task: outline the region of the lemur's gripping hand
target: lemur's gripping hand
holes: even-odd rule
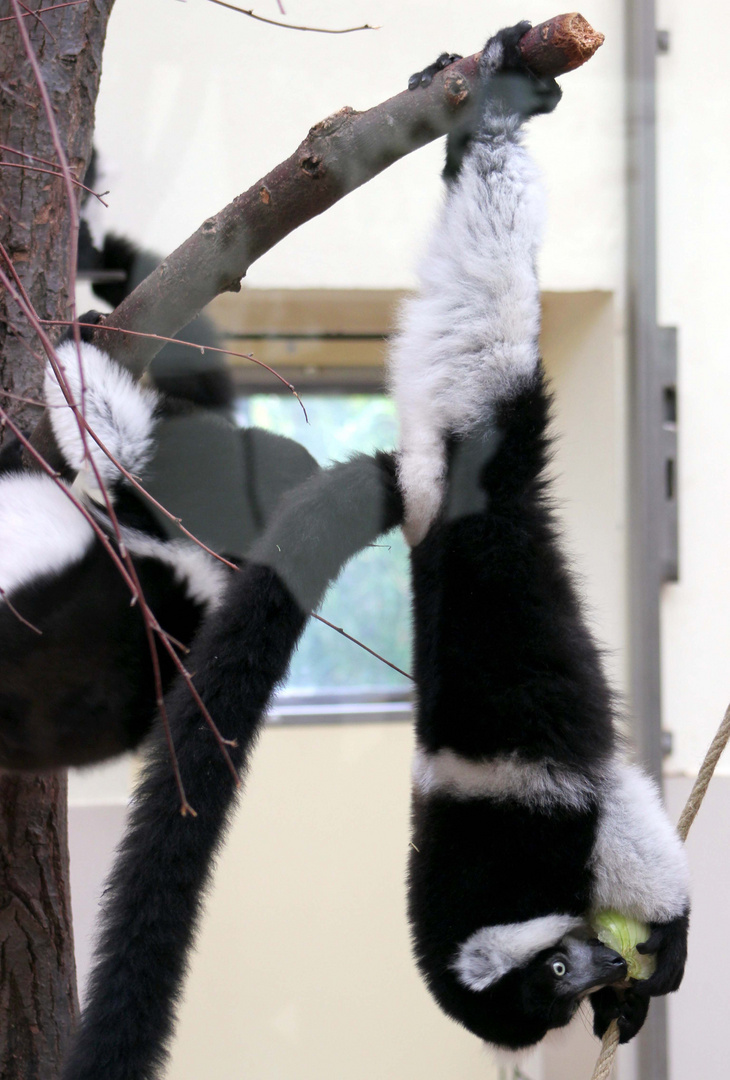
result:
[[[518,43],[531,28],[531,22],[523,21],[512,27],[503,29],[486,42],[480,61],[480,75],[484,81],[486,98],[485,109],[486,119],[497,116],[526,118],[541,113],[549,113],[555,108],[563,93],[554,79],[537,77],[525,64]]]
[[[94,331],[94,327],[100,323],[104,318],[104,314],[94,309],[92,309],[78,317],[79,324],[85,324],[79,326],[79,336],[81,341],[87,343],[91,342]],[[65,342],[74,342],[75,339],[73,326],[69,326],[59,341],[59,345]],[[87,324],[93,324],[93,326],[85,325]]]
[[[625,990],[618,990],[612,987],[604,987],[591,995],[590,1000],[594,1013],[594,1033],[601,1039],[613,1020],[617,1021],[619,1032],[619,1040],[622,1044],[631,1040],[642,1027],[648,1013],[649,998],[638,994],[635,986]]]
[[[429,65],[421,71],[415,73],[409,78],[408,85],[408,90],[414,90],[420,86],[425,87],[429,86],[433,79],[434,75],[462,58],[461,54],[443,52],[435,62]]]
[[[540,113],[547,113],[553,111],[563,93],[554,79],[536,76],[526,65],[519,47],[520,41],[533,26],[529,21],[523,21],[512,27],[503,29],[487,41],[481,56],[479,69],[484,91],[487,112],[524,118]],[[412,90],[430,85],[435,74],[462,58],[460,54],[443,52],[432,64],[409,77],[408,88]]]
[[[663,995],[677,990],[683,977],[687,953],[687,937],[689,916],[685,914],[667,923],[650,923],[651,933],[647,941],[636,946],[638,952],[656,956],[656,969],[649,979],[632,982],[631,986],[625,990],[606,987],[590,996],[594,1014],[594,1030],[597,1036],[602,1037],[611,1020],[616,1019],[618,1023],[621,1043],[628,1042],[640,1029],[647,1015],[650,997]]]
[[[636,992],[645,996],[657,996],[673,992],[678,989],[683,977],[687,954],[687,939],[689,916],[685,914],[667,923],[650,923],[651,933],[647,941],[637,945],[637,951],[643,954],[653,954],[656,958],[656,969],[650,978],[636,984]]]
[[[465,116],[462,123],[450,133],[447,142],[447,156],[444,175],[447,180],[452,180],[459,174],[464,156],[473,137],[481,134],[488,138],[507,128],[516,129],[530,116],[553,111],[562,96],[562,91],[554,79],[535,75],[526,65],[519,46],[520,41],[531,28],[530,21],[523,21],[512,27],[503,29],[488,40],[481,55],[479,66],[481,89],[478,102]],[[429,85],[436,74],[460,58],[458,54],[442,53],[435,62],[410,77],[408,87],[412,90]]]

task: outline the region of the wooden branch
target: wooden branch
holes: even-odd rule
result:
[[[594,30],[580,13],[568,13],[554,18],[531,29],[520,41],[520,50],[525,63],[536,75],[554,77],[572,71],[586,62],[604,42],[604,35]]]
[[[429,87],[402,93],[363,113],[346,107],[314,126],[294,154],[217,214],[209,219],[126,298],[104,323],[111,327],[164,335],[175,334],[216,295],[225,291],[238,291],[249,266],[299,225],[318,215],[408,153],[449,132],[461,120],[478,87],[478,53],[457,62],[437,75]],[[574,69],[587,60],[603,41],[579,14],[562,15],[530,30],[523,40],[525,57],[535,73],[557,75]],[[93,340],[139,377],[161,347],[159,341],[106,332],[102,323]]]

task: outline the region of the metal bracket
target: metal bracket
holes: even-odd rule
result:
[[[677,367],[677,329],[673,327],[657,327],[657,363],[659,387],[662,396],[660,440],[663,490],[660,544],[661,582],[677,582],[679,577],[678,508],[678,477],[677,472],[678,450]]]

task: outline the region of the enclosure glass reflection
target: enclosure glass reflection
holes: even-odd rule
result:
[[[304,422],[301,406],[293,396],[274,394],[252,394],[238,398],[235,418],[240,425],[262,427],[296,440],[306,447],[321,465],[343,460],[353,453],[393,448],[396,440],[396,421],[393,403],[383,394],[306,394],[304,400],[309,423]],[[394,531],[353,559],[328,594],[320,614],[404,671],[410,672],[410,621],[407,548],[400,531]],[[301,694],[323,694],[341,687],[358,696],[365,691],[376,697],[379,689],[408,689],[410,680],[321,622],[311,620],[293,659],[286,691]]]

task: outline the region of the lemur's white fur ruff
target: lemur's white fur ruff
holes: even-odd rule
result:
[[[534,267],[545,215],[544,198],[536,166],[511,130],[486,142],[474,141],[456,182],[447,190],[441,216],[420,271],[418,295],[407,302],[402,310],[400,329],[393,343],[390,380],[400,419],[400,481],[406,505],[405,535],[412,545],[422,539],[440,507],[444,493],[446,433],[467,434],[483,417],[490,404],[512,393],[538,365],[539,295]]]
[[[552,914],[524,922],[482,927],[468,938],[460,947],[452,966],[462,984],[475,991],[484,990],[514,968],[518,968],[526,963],[542,950],[555,945],[569,932],[583,926],[583,920],[567,914]]]
[[[480,760],[468,759],[446,747],[432,753],[417,747],[413,763],[413,781],[421,795],[447,795],[460,800],[489,797],[498,800],[512,799],[538,809],[561,806],[583,809],[588,805],[595,786],[594,780],[583,772],[569,769],[550,760],[528,761],[517,752]]]
[[[677,917],[687,910],[689,901],[689,873],[686,852],[662,805],[656,786],[637,766],[617,761],[610,768],[603,786],[598,830],[593,853],[593,907],[598,911],[613,908],[646,922],[665,922]]]
[[[154,558],[170,567],[190,598],[210,610],[216,607],[222,598],[229,576],[223,563],[192,542],[184,540],[174,541],[163,541],[130,528],[122,528],[121,533],[125,545],[133,556]]]
[[[83,409],[86,421],[113,456],[133,475],[144,471],[153,451],[154,413],[158,399],[154,391],[140,387],[128,372],[113,361],[106,353],[89,343],[81,343],[81,371],[75,341],[64,341],[55,351],[75,404],[81,409],[83,388]],[[45,371],[44,396],[48,406],[54,434],[64,458],[78,474],[76,488],[99,500],[98,486],[95,475],[84,455],[84,447],[75,412],[68,404],[49,363]],[[91,437],[87,434],[88,449],[105,484],[112,484],[120,477],[117,468]]]
[[[593,910],[615,909],[645,922],[673,920],[687,909],[689,897],[689,876],[686,852],[666,814],[654,783],[636,766],[617,757],[593,775],[559,766],[549,761],[529,762],[516,753],[478,760],[469,759],[446,747],[434,752],[416,748],[412,771],[415,786],[421,796],[450,797],[461,801],[484,798],[513,801],[534,809],[550,810],[561,806],[581,810],[597,800],[599,808],[599,822],[591,863],[593,878]]]
[[[83,558],[93,543],[94,533],[91,525],[58,485],[47,476],[16,473],[0,479],[0,587],[7,593],[37,578],[57,573]],[[157,394],[139,387],[128,372],[92,344],[81,343],[86,421],[114,456],[129,472],[136,473],[144,469],[152,452]],[[155,558],[171,568],[191,599],[210,608],[217,606],[225,587],[227,576],[224,566],[190,541],[165,542],[131,528],[122,528],[122,540],[133,556]],[[84,449],[74,411],[69,407],[49,364],[43,385],[55,437],[69,466],[79,471],[71,489],[77,497],[103,503],[94,472],[84,458]],[[81,382],[76,344],[66,341],[55,350],[75,402],[81,405]],[[119,471],[89,435],[87,443],[103,481],[110,486],[119,478]],[[109,522],[96,515],[106,532]]]
[[[0,588],[7,594],[37,578],[54,575],[83,558],[92,545],[94,535],[92,527],[60,486],[47,475],[17,472],[0,478]]]

